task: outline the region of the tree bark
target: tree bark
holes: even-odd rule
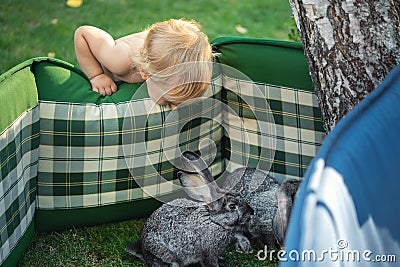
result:
[[[305,51],[314,87],[322,112],[325,130],[329,132],[341,118],[382,82],[385,77],[400,61],[400,0],[289,0]]]

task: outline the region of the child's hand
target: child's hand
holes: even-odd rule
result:
[[[110,95],[115,92],[117,91],[117,87],[114,81],[107,75],[103,73],[101,74],[96,76],[90,79],[90,81],[92,86],[92,90],[97,92],[103,95],[103,96]]]

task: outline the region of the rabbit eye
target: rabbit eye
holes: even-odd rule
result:
[[[238,206],[235,204],[229,204],[228,206],[229,210],[233,211],[238,209]]]

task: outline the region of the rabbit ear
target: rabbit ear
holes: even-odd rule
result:
[[[207,182],[208,183],[214,182],[214,180],[210,172],[206,163],[200,156],[193,152],[189,151],[186,151],[182,153],[181,160],[185,172],[192,173],[197,173],[197,174],[202,176]]]
[[[214,181],[210,184],[203,176],[193,173],[178,172],[178,177],[186,193],[193,199],[203,202],[209,206],[213,210],[218,209],[219,205],[218,206],[218,201],[223,195],[216,188],[217,186]]]
[[[201,201],[206,203],[210,203],[212,200],[210,189],[204,181],[200,175],[194,174],[189,173],[179,172],[178,177],[186,193],[192,198],[196,200]]]
[[[277,198],[278,206],[275,216],[273,219],[273,228],[274,234],[277,240],[278,244],[282,246],[284,241],[285,236],[294,200],[296,194],[301,181],[292,179],[293,180],[288,180],[283,182],[278,190],[277,194]]]
[[[286,194],[280,190],[277,192],[278,206],[274,219],[273,217],[273,229],[275,237],[278,243],[278,244],[282,246],[286,231],[288,223],[289,217],[289,213],[291,209],[291,203],[289,199],[287,198]]]

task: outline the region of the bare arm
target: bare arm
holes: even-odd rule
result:
[[[79,64],[84,73],[88,76],[91,82],[93,90],[105,95],[110,95],[118,89],[112,78],[105,74],[102,67],[103,66],[112,72],[119,75],[128,72],[130,67],[128,56],[129,46],[122,42],[117,42],[106,32],[98,28],[91,26],[81,26],[75,31],[74,40],[76,56]]]

